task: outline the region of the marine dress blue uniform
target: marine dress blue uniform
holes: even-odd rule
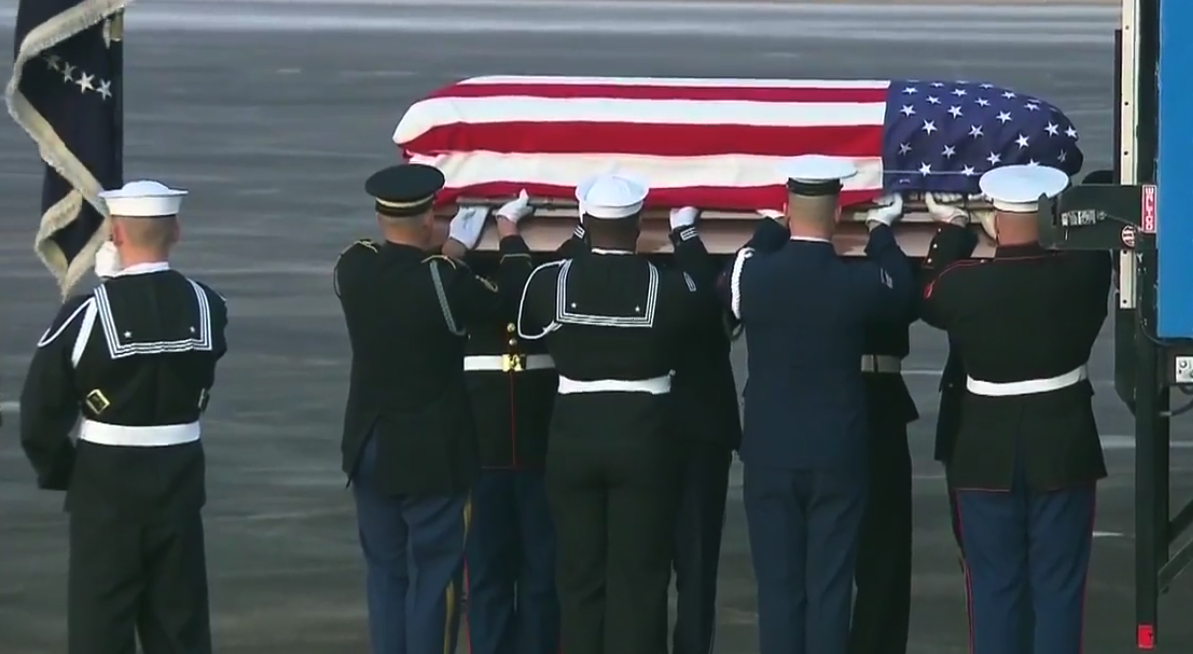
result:
[[[965,392],[958,409],[955,438],[948,453],[948,477],[954,491],[967,576],[973,654],[1080,654],[1083,625],[1083,601],[1092,540],[1096,482],[1107,474],[1092,406],[1093,391],[1085,366],[1106,316],[1113,263],[1108,252],[1051,252],[1034,243],[999,244],[992,260],[968,259],[975,241],[960,225],[944,225],[934,238],[927,261],[921,316],[926,322],[946,331],[965,368]],[[1008,166],[988,172],[979,182],[1003,220],[1033,220],[1040,195],[1055,196],[1068,185],[1068,177],[1060,170],[1039,166]],[[1022,646],[1026,622],[1031,621],[1031,648]]]

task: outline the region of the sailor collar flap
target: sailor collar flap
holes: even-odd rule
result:
[[[658,269],[653,263],[648,262],[648,280],[645,299],[634,307],[633,315],[609,315],[574,311],[578,303],[568,296],[568,280],[573,260],[562,262],[557,278],[555,323],[562,325],[566,324],[605,327],[628,328],[653,328],[659,293],[660,277]]]
[[[188,335],[174,334],[175,338],[167,340],[161,338],[164,334],[154,328],[150,334],[140,335],[135,316],[122,315],[121,321],[133,324],[119,325],[113,307],[112,299],[106,284],[97,285],[94,294],[97,313],[111,359],[119,359],[137,355],[151,355],[213,350],[212,314],[207,293],[200,285],[188,279],[188,283],[194,295],[196,306],[196,324],[188,325],[184,328],[179,325],[170,325],[177,328],[169,331],[190,333]]]

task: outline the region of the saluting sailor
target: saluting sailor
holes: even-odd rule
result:
[[[1107,474],[1092,406],[1093,389],[1087,377],[1086,362],[1107,315],[1112,266],[1109,252],[1051,252],[1039,246],[1036,213],[1040,196],[1054,197],[1070,183],[1064,172],[1044,166],[1008,166],[985,173],[979,184],[994,206],[998,246],[992,260],[969,260],[976,238],[963,227],[970,216],[961,209],[944,221],[930,248],[921,311],[923,320],[946,331],[964,364],[966,392],[960,406],[957,435],[946,465],[955,492],[969,589],[973,654],[1021,654],[1021,629],[1028,616],[1035,616],[1031,651],[1052,654],[1079,654],[1083,625],[1083,602],[1093,528],[1096,482]]]
[[[145,654],[208,653],[212,651],[201,509],[205,502],[205,470],[200,424],[214,381],[216,365],[226,351],[227,309],[223,298],[212,289],[173,270],[167,260],[180,235],[177,215],[185,192],[151,181],[138,181],[100,194],[110,213],[111,238],[121,269],[98,270],[112,274],[91,292],[69,299],[38,343],[21,396],[21,441],[42,488],[67,491],[66,508],[70,515],[68,650],[71,654],[124,654],[133,651],[136,635]],[[77,444],[68,436],[82,412]]]
[[[471,654],[557,654],[559,647],[559,612],[554,580],[555,542],[543,478],[549,425],[557,386],[557,373],[543,343],[518,339],[515,324],[516,302],[489,320],[470,326],[464,361],[464,375],[475,421],[481,471],[471,494],[472,511],[466,551],[467,614],[468,644]],[[481,232],[457,229],[443,247],[444,254],[462,261],[481,238]],[[496,214],[516,221],[533,213],[526,192],[497,210]],[[489,257],[473,256],[472,268],[479,273],[495,273],[500,262]],[[461,208],[461,214],[489,212],[484,206]],[[460,224],[483,224],[483,219]]]
[[[463,364],[468,325],[492,320],[514,301],[532,267],[528,256],[505,256],[496,289],[457,260],[430,252],[434,231],[433,201],[446,180],[441,172],[430,166],[408,164],[387,168],[371,176],[364,187],[375,200],[375,210],[384,241],[359,240],[342,253],[335,268],[336,289],[344,314],[352,349],[351,379],[342,440],[343,469],[353,487],[362,549],[365,555],[371,650],[374,654],[438,654],[455,649],[469,508],[468,493],[479,471],[475,429],[465,384]],[[503,255],[529,254],[515,224],[521,214],[509,213],[496,219]],[[468,233],[480,234],[486,214],[461,212],[452,222],[450,233],[475,243]]]
[[[696,311],[695,285],[689,276],[655,266],[636,252],[641,212],[649,188],[633,179],[606,174],[583,182],[576,192],[591,249],[574,257],[537,267],[526,287],[517,319],[521,339],[544,339],[559,373],[559,388],[552,420],[546,475],[547,489],[557,536],[557,583],[561,604],[563,651],[569,654],[665,654],[667,647],[668,591],[682,452],[671,424],[670,373],[680,355],[686,326]]]
[[[836,158],[809,155],[793,159],[785,165],[788,193],[784,230],[776,220],[764,219],[751,242],[739,252],[719,285],[736,318],[742,322],[748,347],[748,374],[741,459],[744,465],[744,499],[758,592],[760,651],[764,654],[844,654],[848,643],[855,557],[867,494],[867,399],[862,367],[867,324],[904,321],[914,308],[916,293],[909,260],[899,248],[890,225],[902,212],[899,198],[867,215],[870,237],[866,250],[869,262],[845,262],[836,254],[831,239],[840,216],[839,199],[843,181],[858,173],[852,164]]]

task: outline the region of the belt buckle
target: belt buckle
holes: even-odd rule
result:
[[[526,359],[526,355],[522,354],[512,354],[508,355],[512,361],[512,367],[514,372],[521,372],[526,370],[527,361]]]
[[[93,414],[97,416],[109,407],[111,403],[104,393],[99,389],[94,389],[85,396],[84,401],[87,408],[91,410]]]
[[[502,359],[501,370],[506,373],[511,372],[513,368],[513,361],[511,355],[507,354],[503,354],[501,358]]]

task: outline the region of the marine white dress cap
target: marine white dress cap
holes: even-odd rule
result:
[[[1039,196],[1055,197],[1069,186],[1069,178],[1067,174],[1055,168],[1045,166],[1011,165],[990,170],[979,179],[980,190],[990,198],[991,203],[996,210],[1011,213],[1033,213],[1038,211]]]
[[[582,182],[576,187],[576,198],[584,214],[600,219],[618,219],[630,217],[640,212],[650,189],[646,184],[626,176],[614,174],[594,176]]]
[[[786,180],[810,184],[845,180],[857,175],[859,171],[851,161],[842,158],[819,155],[802,155],[785,160],[780,164],[779,171]]]
[[[179,212],[182,199],[189,193],[184,190],[170,188],[156,181],[135,181],[125,184],[121,189],[107,190],[100,193],[99,197],[105,201],[110,215],[126,217],[163,217],[176,216]]]

